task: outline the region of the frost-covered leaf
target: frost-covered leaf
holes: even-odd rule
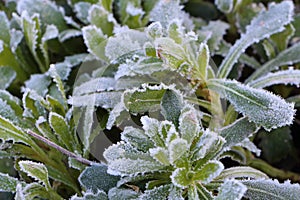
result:
[[[247,198],[255,200],[266,199],[278,200],[287,199],[298,199],[300,195],[300,185],[298,184],[292,184],[288,181],[283,182],[285,183],[280,183],[276,180],[264,179],[260,180],[249,180],[241,181],[243,184],[247,186],[247,191],[244,197]]]
[[[116,20],[114,19],[112,14],[108,12],[105,8],[98,5],[92,5],[89,11],[88,18],[88,20],[91,24],[96,26],[102,30],[104,34],[109,36],[112,35],[114,26],[116,24]],[[103,4],[103,1],[102,2]]]
[[[47,93],[48,92],[48,88],[51,82],[51,78],[48,76],[44,74],[35,74],[31,75],[30,79],[25,82],[25,87],[30,89],[36,91],[36,93],[44,97]]]
[[[160,86],[153,86],[143,85],[143,89],[126,90],[123,95],[122,99],[127,110],[132,113],[143,113],[149,111],[155,111],[159,109],[160,107],[160,103],[168,87],[162,85]]]
[[[67,29],[67,27],[63,14],[61,10],[53,1],[47,0],[43,1],[35,0],[20,0],[22,1],[18,1],[17,8],[18,13],[20,14],[24,11],[27,11],[31,17],[35,12],[39,14],[44,27],[45,29],[47,24],[49,25],[51,24],[55,25],[58,29],[60,31]]]
[[[134,160],[133,159],[121,158],[122,159],[117,159],[109,162],[108,167],[108,173],[115,175],[127,175],[137,173],[150,172],[159,170],[163,169],[164,165],[163,165],[158,162],[154,160],[153,161],[141,159],[138,158]]]
[[[179,118],[179,126],[181,137],[181,138],[186,140],[188,143],[190,145],[194,139],[194,138],[198,136],[201,129],[200,115],[197,110],[190,106],[185,106],[182,111]]]
[[[2,40],[4,44],[9,45],[10,43],[10,28],[9,21],[4,11],[1,11],[0,14],[0,28],[1,26],[0,40]]]
[[[1,139],[2,139],[6,141],[11,140],[14,142],[19,142],[33,146],[34,146],[34,143],[26,133],[20,128],[7,119],[6,119],[1,116],[0,117],[0,129]]]
[[[244,85],[236,81],[229,80],[215,79],[211,79],[208,83],[208,88],[217,92],[230,101],[230,103],[234,105],[237,111],[243,113],[243,115],[248,117],[249,120],[254,122],[259,125],[263,126],[265,129],[269,130],[273,128],[281,127],[292,123],[295,111],[292,104],[286,102],[281,98],[267,91],[260,89],[252,88],[246,85]]]
[[[179,124],[179,117],[184,104],[182,95],[177,91],[167,89],[164,94],[161,101],[161,107],[162,111],[161,112],[163,115],[165,119],[170,121],[177,127]]]
[[[141,196],[140,195],[138,199],[141,200],[147,200],[162,199],[166,199],[168,197],[169,193],[169,192],[171,185],[163,185],[158,187],[157,187],[151,190],[146,190]]]
[[[1,76],[0,83],[0,89],[5,89],[9,87],[12,82],[13,82],[16,77],[16,73],[12,68],[8,67],[0,67],[0,78]]]
[[[220,10],[225,13],[230,13],[232,10],[234,6],[234,0],[215,0],[215,3],[219,10]]]
[[[79,96],[75,96],[71,97],[68,101],[69,104],[71,104],[76,107],[81,107],[85,106],[92,105],[99,107],[108,108],[112,108],[114,107],[120,102],[122,95],[123,92],[117,91],[108,91],[110,92],[105,92],[90,94]]]
[[[192,150],[193,154],[192,160],[195,161],[205,158],[207,155],[211,154],[211,156],[215,155],[220,150],[222,146],[225,141],[221,136],[218,136],[218,134],[207,129],[207,130],[204,131],[199,140],[195,145]]]
[[[281,66],[288,65],[292,65],[292,64],[300,62],[300,56],[299,58],[300,48],[300,42],[298,42],[285,50],[279,53],[274,59],[270,60],[264,64],[264,65],[257,69],[254,73],[250,75],[246,81],[247,82],[253,81],[259,77],[261,77],[269,72],[270,72],[276,69]]]
[[[233,167],[223,170],[222,173],[214,180],[221,180],[232,179],[243,178],[260,179],[268,179],[268,176],[264,173],[258,170],[251,167],[248,167],[242,166],[240,167]]]
[[[105,47],[105,55],[112,61],[113,61],[126,54],[139,50],[143,49],[143,47],[144,43],[148,41],[146,34],[146,33],[136,30],[128,29],[124,29],[126,30],[121,30],[121,31],[114,35],[114,37],[110,37],[107,41],[107,45]]]
[[[154,147],[154,145],[153,143],[147,135],[146,136],[142,130],[131,127],[125,127],[125,128],[121,135],[121,139],[126,142],[132,145],[139,150],[144,151],[142,152],[147,152],[149,149]]]
[[[70,200],[108,200],[108,196],[107,195],[104,191],[98,190],[98,191],[94,193],[89,191],[85,192],[83,195],[83,197],[78,197],[77,195],[73,196],[72,197]]]
[[[214,51],[219,50],[220,46],[222,40],[224,35],[225,35],[226,31],[229,27],[230,26],[226,23],[218,20],[219,21],[210,21],[207,26],[205,26],[201,27],[201,31],[207,32],[211,33],[211,35],[207,42],[207,44],[211,52],[216,52]]]
[[[219,69],[218,73],[218,77],[222,78],[226,78],[229,74],[233,66],[242,53],[252,44],[270,36],[271,35],[280,32],[284,30],[284,25],[291,23],[294,6],[291,1],[285,1],[274,5],[275,4],[270,5],[268,11],[263,11],[259,13],[257,17],[255,17],[247,27],[246,33],[242,35],[240,39],[232,46],[229,52],[223,61]]]
[[[240,182],[236,180],[233,179],[233,180],[228,179],[224,181],[224,182],[218,190],[219,190],[218,196],[214,199],[219,200],[229,199],[232,200],[238,200],[242,199],[242,198],[245,193],[247,189],[247,187]]]
[[[10,176],[6,174],[0,173],[0,191],[3,192],[15,192],[16,190],[17,185],[20,184],[24,186],[26,184],[20,181],[16,178]]]
[[[195,181],[199,181],[205,184],[206,184],[210,183],[213,179],[220,175],[220,174],[224,169],[224,167],[222,163],[218,161],[208,161],[206,164],[197,171],[195,173],[193,176],[193,180]]]
[[[102,191],[108,192],[111,188],[115,187],[120,178],[119,176],[114,176],[107,173],[107,166],[103,164],[96,164],[86,168],[80,175],[78,179],[79,179],[80,184],[87,190],[91,190],[95,193],[99,190],[104,190]]]
[[[239,143],[235,146],[239,146],[244,148],[254,153],[258,156],[260,156],[261,152],[261,151],[253,142],[248,139],[250,138],[246,138],[241,142]]]
[[[140,0],[124,0],[119,2],[118,1],[117,7],[118,5],[118,13],[120,17],[120,20],[123,25],[125,25],[125,24],[131,28],[139,28],[143,23],[143,17],[145,13],[143,9],[142,8],[142,1]]]
[[[163,30],[162,26],[160,22],[155,22],[151,23],[146,29],[146,32],[148,36],[154,39],[157,38],[161,37],[163,34]]]
[[[238,143],[242,142],[245,138],[247,138],[254,133],[257,129],[255,123],[251,122],[246,118],[242,118],[225,127],[220,130],[220,136],[222,136],[226,141],[224,145],[223,144],[223,149],[226,150],[235,145]]]
[[[106,58],[104,50],[106,37],[101,30],[94,25],[90,25],[83,28],[82,30],[84,41],[87,47],[88,47],[88,51],[94,55],[99,59],[105,60],[108,58]]]
[[[283,84],[287,85],[287,84],[299,86],[300,84],[300,70],[296,70],[290,69],[288,70],[280,71],[272,73],[266,74],[266,75],[259,78],[248,83],[249,86],[256,88],[263,88],[278,84]]]
[[[160,123],[157,119],[151,118],[150,118],[147,116],[143,116],[141,119],[141,120],[143,127],[144,131],[145,129],[145,134],[154,142],[155,146],[160,147],[165,147],[165,145],[166,145],[162,136],[159,132]]]
[[[89,10],[91,6],[91,3],[87,2],[79,2],[74,5],[74,10],[76,13],[76,17],[82,21],[83,23],[88,24],[89,21],[88,20]]]
[[[58,36],[58,40],[62,43],[72,38],[78,37],[82,35],[82,31],[75,29],[69,29],[62,31]]]
[[[176,165],[176,161],[177,161],[183,157],[185,158],[187,155],[188,148],[188,144],[186,140],[179,138],[178,139],[172,140],[169,145],[168,149],[171,163]]]
[[[48,191],[51,187],[48,176],[48,171],[45,165],[44,164],[30,161],[19,161],[18,164],[20,167],[21,171],[25,172],[27,175],[42,183],[47,189]]]
[[[126,189],[113,187],[113,188],[110,189],[108,193],[108,198],[111,200],[129,199],[132,199],[133,200],[138,198],[139,194],[139,193],[135,191],[130,189]]]
[[[275,43],[278,50],[280,52],[286,49],[287,45],[288,45],[289,41],[294,34],[295,33],[295,29],[292,24],[288,24],[285,28],[285,30],[279,33],[274,34],[270,37],[271,41]]]
[[[201,78],[203,81],[207,79],[207,73],[209,62],[210,56],[209,50],[207,45],[203,43],[200,44],[199,52],[197,56],[197,58],[198,66],[196,70],[197,74],[196,76],[197,78]]]

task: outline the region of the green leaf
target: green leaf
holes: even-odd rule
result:
[[[19,142],[30,145],[30,146],[35,147],[36,147],[35,143],[31,140],[29,136],[20,128],[7,119],[6,119],[1,116],[0,117],[0,129],[1,139],[6,141],[10,140],[14,142]]]
[[[75,147],[74,140],[74,139],[67,122],[62,116],[56,113],[52,112],[50,112],[49,115],[49,123],[51,127],[54,131],[57,136],[61,142],[62,143],[64,144],[66,148],[70,150],[74,150],[74,145]]]
[[[25,184],[25,183],[20,181],[16,178],[10,176],[6,174],[0,173],[0,191],[3,192],[15,192],[16,190],[17,185],[20,184],[24,186]]]
[[[183,168],[178,168],[172,173],[171,178],[172,182],[175,186],[183,189],[188,187],[193,181],[193,173],[188,170],[189,169]]]
[[[256,124],[252,122],[248,122],[250,121],[248,119],[244,117],[225,127],[220,130],[220,136],[222,136],[226,141],[222,148],[225,150],[229,150],[231,146],[232,147],[241,142],[246,138],[247,138],[256,132],[257,128]]]
[[[251,167],[248,167],[243,166],[239,167],[233,167],[223,170],[222,173],[214,180],[223,180],[221,181],[228,179],[248,178],[255,179],[268,179],[268,176],[264,173],[258,170]]]
[[[9,21],[4,11],[1,11],[0,14],[0,28],[1,26],[0,40],[2,40],[4,44],[9,45],[10,43],[10,26]]]
[[[88,51],[99,59],[106,60],[107,60],[106,56],[105,55],[104,48],[106,44],[105,39],[106,41],[106,37],[101,30],[94,25],[90,25],[83,28],[82,30],[84,41],[87,47],[88,47]]]
[[[279,53],[274,59],[270,60],[264,64],[264,65],[259,68],[250,76],[248,78],[246,81],[246,83],[247,83],[261,77],[271,71],[276,69],[281,66],[288,65],[292,65],[292,64],[300,62],[299,51],[300,53],[300,42],[298,42],[285,50]]]
[[[225,13],[230,13],[232,10],[234,6],[234,1],[232,0],[215,0],[215,4],[216,4],[218,9]]]
[[[219,189],[219,193],[217,197],[214,199],[218,200],[231,199],[237,200],[242,199],[242,198],[245,193],[247,189],[247,187],[240,182],[236,180],[234,180],[226,179]]]
[[[154,22],[150,24],[146,29],[147,30],[145,30],[148,36],[154,39],[157,38],[162,37],[163,33],[163,29],[161,23],[159,22]]]
[[[147,116],[143,116],[141,119],[141,121],[143,125],[143,129],[145,130],[145,134],[152,140],[155,145],[155,146],[160,147],[165,147],[164,137],[163,139],[162,137],[162,133],[161,135],[159,131],[160,127],[160,123],[157,119],[151,118],[150,118]]]
[[[289,41],[294,34],[295,33],[295,29],[292,24],[288,24],[285,28],[285,30],[279,33],[274,34],[270,37],[271,41],[275,43],[278,50],[280,52],[286,49],[289,42]]]
[[[21,171],[25,172],[27,175],[42,183],[46,188],[48,190],[50,190],[51,187],[48,176],[48,171],[44,164],[30,161],[19,161],[18,164],[20,167]]]
[[[137,28],[143,25],[143,21],[142,18],[145,13],[142,8],[142,1],[140,0],[124,0],[119,2],[118,3],[118,13],[120,17],[120,22],[121,20],[122,25],[126,25],[132,29]]]
[[[276,180],[264,179],[260,179],[262,180],[255,180],[241,181],[241,182],[248,187],[247,191],[244,197],[247,198],[255,200],[266,199],[278,200],[289,199],[298,199],[300,195],[300,185],[298,184],[292,184],[288,181],[283,182],[285,183],[280,183]]]
[[[199,73],[196,76],[204,81],[205,80],[207,79],[207,71],[209,63],[210,56],[209,50],[207,45],[201,42],[199,52],[197,56],[198,66],[196,70]]]
[[[123,94],[122,100],[123,100],[125,106],[128,111],[135,114],[140,113],[144,113],[150,111],[155,111],[159,109],[160,107],[160,103],[167,89],[169,89],[168,87],[163,85],[157,86],[142,85],[142,89],[140,89],[126,90]]]
[[[274,85],[279,84],[283,84],[287,85],[287,84],[299,86],[300,84],[300,70],[294,70],[291,68],[292,69],[280,71],[272,73],[266,74],[265,76],[259,77],[259,78],[248,83],[249,86],[256,88],[265,88]]]
[[[5,89],[9,87],[12,82],[13,82],[16,77],[16,73],[12,68],[8,67],[0,67],[0,76],[2,77],[0,81],[0,89]]]
[[[252,88],[246,85],[244,85],[236,81],[229,80],[215,79],[211,79],[208,83],[208,88],[217,92],[230,101],[230,103],[234,105],[236,110],[240,112],[250,120],[257,124],[262,126],[266,129],[269,130],[273,128],[276,128],[291,124],[293,120],[293,118],[295,111],[292,104],[286,102],[281,98],[265,90]]]
[[[86,190],[90,190],[95,193],[99,190],[103,190],[107,193],[111,188],[115,187],[120,178],[119,176],[114,176],[107,173],[107,166],[103,164],[96,164],[86,168],[80,175],[78,179],[80,183]]]
[[[163,115],[165,119],[171,121],[177,128],[179,124],[179,118],[181,111],[183,107],[183,98],[181,94],[178,91],[167,89],[164,94],[161,101],[161,107],[162,111],[161,112]]]
[[[224,169],[224,167],[222,163],[218,161],[214,161],[210,160],[212,161],[208,161],[203,167],[196,171],[194,175],[193,176],[193,180],[195,181],[199,181],[204,184],[208,184],[209,183],[215,178],[221,174],[221,173]]]
[[[271,5],[267,11],[263,11],[259,13],[259,15],[252,20],[250,25],[248,25],[246,29],[246,33],[242,35],[240,39],[232,46],[229,52],[221,64],[219,68],[218,75],[219,78],[226,78],[229,74],[233,66],[242,53],[252,44],[270,36],[271,35],[280,32],[284,30],[284,25],[291,23],[294,6],[291,1],[284,1],[278,4]]]

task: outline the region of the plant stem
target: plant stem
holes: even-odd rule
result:
[[[84,164],[91,165],[95,162],[93,162],[91,161],[81,157],[72,152],[71,152],[64,148],[47,139],[42,136],[37,134],[30,130],[29,130],[26,132],[35,138],[39,140],[56,149],[66,155],[75,159],[80,162]]]

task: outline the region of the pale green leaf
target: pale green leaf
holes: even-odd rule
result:
[[[82,30],[84,41],[87,47],[88,47],[88,51],[94,55],[99,59],[106,60],[107,58],[106,59],[104,48],[106,44],[105,39],[106,41],[106,37],[101,30],[94,25],[90,25],[83,28]]]
[[[114,176],[107,173],[107,166],[103,164],[97,164],[86,168],[80,175],[78,179],[80,183],[86,190],[90,190],[94,192],[95,193],[99,190],[104,190],[102,191],[108,192],[111,188],[115,187],[120,178],[119,176]]]
[[[168,153],[167,149],[160,147],[156,147],[158,148],[153,148],[149,149],[150,155],[156,160],[162,164],[167,166],[170,165],[169,156],[169,151]]]
[[[245,195],[244,196],[245,198],[249,198],[254,200],[269,199],[275,200],[296,199],[294,200],[299,199],[300,193],[300,185],[298,184],[291,184],[290,181],[285,181],[284,183],[280,183],[276,180],[266,179],[262,179],[260,180],[253,180],[241,181],[243,184],[247,186],[247,191]]]
[[[178,139],[172,140],[169,145],[168,148],[170,160],[171,164],[175,164],[176,161],[180,159],[185,158],[187,155],[188,148],[188,144],[186,140],[179,138]]]
[[[284,1],[278,4],[271,5],[267,11],[263,11],[258,14],[251,22],[251,24],[247,26],[246,31],[236,43],[232,47],[219,68],[218,77],[222,78],[226,78],[229,74],[233,66],[242,53],[252,44],[270,36],[271,35],[280,32],[284,30],[284,25],[291,23],[294,6],[291,1]]]
[[[163,30],[162,26],[160,22],[155,22],[151,23],[146,29],[146,32],[148,36],[154,39],[157,38],[161,37],[163,34]]]
[[[247,189],[247,187],[240,182],[236,180],[233,179],[233,180],[228,179],[224,181],[224,182],[218,190],[219,190],[218,196],[214,199],[219,200],[223,200],[227,199],[234,200],[238,200],[242,199],[243,196]]]
[[[258,78],[248,83],[249,86],[256,88],[265,88],[274,85],[279,84],[283,84],[287,85],[287,84],[299,86],[300,84],[300,70],[294,70],[291,68],[292,69],[280,71],[272,73],[267,74],[264,76]]]
[[[208,88],[217,92],[222,96],[230,101],[230,103],[234,105],[235,109],[240,112],[250,120],[257,124],[262,126],[268,130],[275,128],[281,127],[292,123],[295,111],[292,104],[286,102],[281,98],[267,91],[260,89],[252,88],[246,85],[244,85],[236,81],[229,80],[215,79],[211,79],[208,83]]]
[[[207,79],[207,71],[209,63],[210,56],[208,46],[206,44],[202,43],[201,42],[199,52],[197,56],[198,66],[196,70],[198,74],[196,75],[198,79],[199,78],[203,80],[203,81]]]
[[[162,134],[159,133],[160,126],[160,122],[156,119],[154,118],[150,118],[147,116],[143,116],[141,119],[141,121],[143,125],[143,129],[145,130],[145,134],[152,140],[155,145],[155,146],[160,147],[165,147],[166,144],[165,143],[164,139],[162,138]]]
[[[25,172],[27,175],[42,183],[47,189],[48,191],[51,187],[48,176],[48,171],[44,164],[30,161],[19,161],[18,164],[20,167],[21,171]]]
[[[280,52],[286,49],[290,39],[291,39],[295,32],[295,29],[292,24],[288,24],[285,28],[285,30],[279,33],[273,34],[270,38],[271,41],[276,44],[276,46],[279,52]]]
[[[9,87],[16,77],[16,73],[12,68],[8,67],[0,67],[0,78],[1,76],[0,83],[0,89],[5,89]]]
[[[232,10],[234,6],[234,0],[215,0],[215,3],[219,10],[220,10],[225,13],[230,13]]]
[[[243,166],[239,166],[241,167],[233,167],[223,170],[222,173],[214,180],[222,180],[231,179],[244,178],[259,179],[268,179],[268,176],[264,173],[258,170],[251,167]]]
[[[199,112],[194,108],[191,106],[188,105],[184,107],[181,114],[180,113],[179,122],[179,126],[181,137],[181,138],[186,140],[190,146],[194,138],[198,136],[201,130],[201,120],[200,122],[201,117]]]
[[[0,28],[1,26],[0,40],[2,40],[4,44],[9,45],[10,43],[11,38],[10,37],[10,26],[9,21],[4,11],[1,11],[0,14]]]

